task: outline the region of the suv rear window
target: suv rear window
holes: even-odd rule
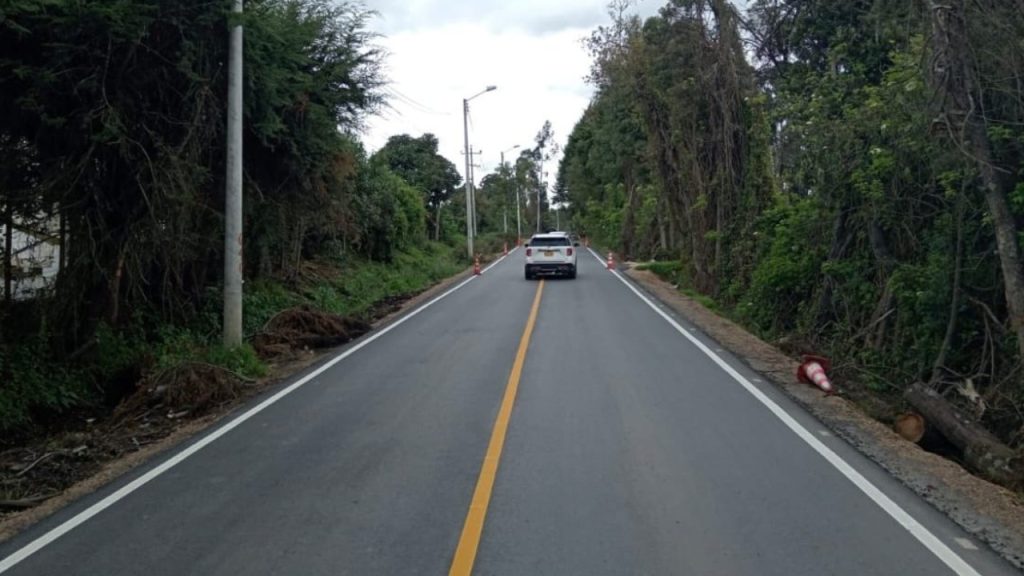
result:
[[[529,243],[530,247],[547,247],[570,246],[572,245],[568,238],[562,237],[536,237],[531,239]]]

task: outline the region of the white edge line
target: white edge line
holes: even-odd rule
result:
[[[960,546],[968,550],[974,551],[978,550],[978,547],[972,543],[969,539],[961,537],[956,537],[955,540]]]
[[[316,369],[205,436],[154,468],[37,538],[0,561],[0,574],[4,573],[30,556],[111,506],[223,436],[232,430],[332,367],[433,305],[475,280],[477,276],[470,277],[326,362]],[[503,256],[484,269],[489,270],[508,256]]]
[[[713,361],[767,408],[789,428],[865,494],[955,573],[961,576],[981,576],[978,572],[936,536],[843,459],[819,440],[777,404],[706,346],[686,331],[670,316],[659,308],[616,270],[611,270],[613,274],[638,297]],[[590,248],[591,253],[599,262],[603,262],[599,255]]]

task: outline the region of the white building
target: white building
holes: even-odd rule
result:
[[[57,221],[53,220],[40,226],[29,228],[15,223],[12,230],[12,289],[14,298],[20,300],[32,299],[53,286],[60,268],[60,251]],[[7,233],[5,225],[0,224],[0,248],[2,248]],[[0,265],[0,277],[4,274],[5,268]],[[0,260],[7,251],[0,250]]]

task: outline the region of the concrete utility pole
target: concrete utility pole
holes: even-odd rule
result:
[[[471,147],[470,152],[470,157],[471,161],[469,165],[470,171],[470,180],[472,184],[471,193],[471,199],[473,219],[473,234],[474,238],[478,235],[479,215],[477,209],[476,202],[475,169],[482,167],[478,164],[476,164],[476,156],[482,155],[482,150],[473,150]]]
[[[223,318],[223,345],[228,348],[237,347],[242,343],[243,242],[242,177],[243,170],[242,125],[243,30],[240,17],[243,11],[243,0],[234,0],[231,17],[237,21],[230,29],[229,51],[226,177],[225,200],[224,289]]]
[[[471,161],[468,137],[468,117],[469,107],[468,103],[469,99],[463,99],[464,123],[464,144],[465,166],[465,184],[464,182],[466,207],[467,245],[468,255],[471,260],[474,256],[473,237],[473,220],[471,182],[471,178],[470,165]]]
[[[464,132],[464,149],[466,157],[465,180],[467,243],[468,256],[472,259],[475,255],[474,251],[473,240],[475,231],[474,227],[475,216],[473,206],[472,176],[471,167],[472,162],[471,151],[469,144],[468,131],[469,101],[483,94],[498,89],[493,84],[481,92],[463,100]]]
[[[508,212],[507,207],[508,201],[507,178],[504,183],[503,192],[504,192],[503,207],[503,233],[507,238],[508,228]],[[504,172],[505,167],[504,156],[505,151],[500,152],[500,162],[499,166],[501,171]]]

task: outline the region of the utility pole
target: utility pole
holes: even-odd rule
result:
[[[469,258],[471,259],[475,256],[473,242],[475,230],[474,222],[475,218],[473,202],[472,177],[472,163],[471,150],[468,137],[468,127],[469,101],[483,94],[497,89],[495,85],[490,85],[483,91],[463,100],[464,138],[464,149],[466,156],[465,178],[466,212],[467,240],[467,249]]]
[[[471,160],[469,165],[470,171],[470,179],[472,183],[471,193],[471,197],[473,220],[473,235],[475,238],[478,234],[479,217],[476,205],[475,168],[481,167],[480,165],[476,164],[475,157],[482,154],[482,150],[473,150],[471,147],[470,152],[470,158]]]
[[[242,202],[242,86],[243,64],[243,29],[241,23],[241,15],[243,11],[243,0],[234,0],[231,18],[236,22],[231,26],[229,45],[227,140],[225,207],[224,281],[223,325],[223,345],[228,348],[238,347],[242,342],[243,240],[242,221],[243,217]]]
[[[508,228],[507,208],[508,192],[508,188],[507,190],[508,182],[506,178],[504,183],[503,220],[503,233],[507,238]],[[500,162],[499,166],[504,176],[505,165],[504,156],[505,151],[500,151]]]
[[[474,256],[473,237],[474,228],[473,223],[474,215],[472,205],[471,160],[468,136],[468,127],[469,99],[463,99],[464,125],[464,149],[466,161],[465,174],[466,225],[467,227],[467,245],[468,255],[471,260]]]
[[[470,186],[468,194],[468,213],[469,219],[472,224],[471,229],[468,229],[469,235],[475,238],[478,234],[477,233],[478,216],[475,201],[475,169],[481,166],[475,163],[475,156],[481,153],[476,150],[471,150],[469,154],[462,153],[470,158],[466,166],[468,173],[466,180],[468,186]]]

